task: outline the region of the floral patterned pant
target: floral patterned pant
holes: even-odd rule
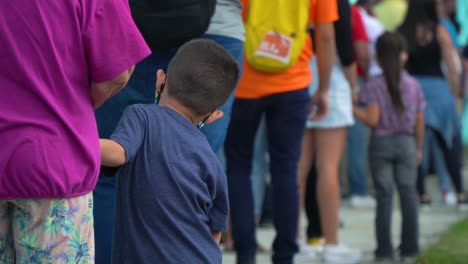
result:
[[[32,264],[36,263],[45,264],[53,263],[62,264],[90,264],[94,263],[94,242],[92,193],[81,196],[65,199],[47,199],[0,201],[0,263],[5,264],[24,263]]]

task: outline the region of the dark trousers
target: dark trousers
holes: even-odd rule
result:
[[[434,144],[440,144],[448,171],[450,177],[454,187],[457,193],[463,193],[462,170],[462,165],[463,147],[461,137],[461,131],[455,134],[451,147],[447,146],[442,137],[440,133],[430,127],[426,126],[426,130],[425,137],[431,137]],[[423,164],[418,168],[418,172],[417,189],[420,196],[426,194],[425,181],[425,176],[427,175],[429,168],[429,164]],[[425,150],[425,155],[429,155],[430,151]],[[425,157],[425,159],[430,160],[429,157]],[[431,147],[426,145],[423,147]]]
[[[305,210],[308,222],[307,229],[307,238],[321,238],[322,236],[321,219],[317,196],[317,187],[318,175],[317,170],[315,164],[314,164],[309,174],[306,185],[305,204]]]
[[[297,251],[296,236],[298,220],[298,202],[297,165],[300,153],[300,147],[310,99],[306,88],[301,90],[273,95],[259,99],[252,100],[236,99],[233,107],[231,121],[226,140],[225,147],[233,237],[237,254],[238,263],[248,262],[255,258],[256,246],[254,206],[251,184],[251,175],[254,141],[256,133],[262,114],[265,114],[266,122],[272,186],[273,214],[273,223],[277,233],[273,246],[273,263],[290,264],[293,260],[293,255]]]
[[[375,227],[377,243],[377,247],[375,254],[377,258],[392,258],[394,255],[391,237],[391,226],[394,182],[396,185],[400,200],[400,207],[402,218],[400,253],[403,256],[416,256],[419,252],[419,246],[418,242],[419,232],[418,207],[416,186],[417,174],[417,155],[416,144],[414,136],[408,135],[393,135],[395,136],[376,137],[372,137],[369,148],[369,154],[371,171],[376,193],[377,209],[375,221]]]

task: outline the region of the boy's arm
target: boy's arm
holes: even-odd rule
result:
[[[126,160],[126,156],[124,148],[118,143],[114,141],[107,139],[100,139],[99,142],[100,142],[101,156],[101,165],[103,166],[114,167],[119,167],[123,165],[124,164]]]
[[[425,128],[424,119],[424,115],[422,111],[421,111],[417,113],[415,129],[416,144],[417,148],[418,156],[418,161],[421,162],[422,158],[422,154],[424,138]]]
[[[353,112],[356,118],[358,119],[370,127],[376,127],[378,123],[380,116],[380,111],[378,107],[374,105],[370,104],[365,107],[365,109],[362,109],[357,106],[353,106]]]
[[[212,230],[211,232],[214,239],[219,246],[221,239],[221,235],[222,233],[218,231],[214,231]]]
[[[144,135],[146,128],[144,106],[140,105],[133,105],[126,108],[116,129],[111,136],[110,139],[100,139],[101,151],[101,165],[109,167],[118,167],[122,166],[134,158],[137,154],[144,140]]]
[[[214,171],[213,177],[210,177],[210,182],[207,182],[207,185],[210,186],[210,191],[212,199],[212,207],[208,214],[209,220],[209,226],[213,238],[219,245],[221,237],[221,233],[227,231],[229,212],[229,207],[227,187],[227,178],[221,165],[217,159],[212,161],[218,163],[216,171]]]

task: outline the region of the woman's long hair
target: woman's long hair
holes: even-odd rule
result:
[[[403,22],[398,29],[398,30],[406,39],[408,43],[408,47],[410,54],[416,48],[418,44],[417,37],[417,27],[422,26],[430,30],[432,30],[439,22],[440,15],[440,11],[438,8],[438,0],[409,0],[407,12],[406,16]]]
[[[402,67],[401,54],[406,51],[406,43],[402,35],[398,33],[385,32],[378,39],[376,45],[376,56],[383,71],[389,95],[394,106],[399,112],[403,112],[406,109],[401,95],[400,88],[401,75]]]

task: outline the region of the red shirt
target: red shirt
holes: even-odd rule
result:
[[[351,9],[351,13],[352,33],[352,38],[354,42],[359,41],[368,42],[369,38],[366,32],[366,31],[363,20],[358,7],[352,5]]]
[[[365,42],[369,42],[369,38],[367,33],[365,27],[359,8],[356,6],[352,6],[351,9],[352,31],[352,38],[353,42],[359,42],[357,41]],[[358,75],[362,77],[363,75],[364,77],[364,71],[358,66]]]

